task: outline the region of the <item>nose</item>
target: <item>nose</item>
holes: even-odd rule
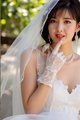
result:
[[[62,23],[58,23],[57,26],[57,30],[58,32],[62,32],[63,30],[63,24]]]

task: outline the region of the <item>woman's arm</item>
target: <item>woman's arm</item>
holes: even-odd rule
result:
[[[21,84],[22,97],[23,101],[24,108],[26,113],[33,114],[40,113],[44,106],[47,101],[50,94],[51,88],[49,86],[42,84],[41,83],[38,87],[37,84],[37,60],[36,51],[33,51],[31,58],[26,68],[25,69],[24,74],[24,78]],[[22,63],[22,60],[21,61]]]

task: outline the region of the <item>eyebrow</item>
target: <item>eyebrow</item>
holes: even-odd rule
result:
[[[73,20],[73,18],[63,18],[66,19]]]
[[[62,19],[73,20],[73,18],[71,18],[65,17],[65,18]],[[54,19],[57,17],[52,17],[51,20],[53,18]]]

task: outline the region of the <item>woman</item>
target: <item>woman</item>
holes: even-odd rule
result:
[[[65,120],[79,120],[80,102],[80,69],[80,55],[75,53],[73,47],[73,42],[75,38],[77,42],[74,42],[76,50],[78,47],[78,38],[80,35],[80,4],[79,0],[60,0],[56,1],[52,0],[44,6],[44,7],[38,16],[36,17],[27,30],[25,29],[16,41],[20,38],[20,43],[15,45],[16,42],[13,44],[12,49],[8,51],[7,55],[3,56],[3,59],[7,56],[11,55],[11,51],[13,54],[17,59],[13,63],[17,69],[15,73],[16,78],[13,78],[17,81],[15,83],[14,79],[13,82],[14,86],[10,89],[11,91],[13,87],[13,103],[14,105],[13,110],[14,114],[20,114],[24,113],[29,114],[26,116],[27,115],[21,116],[14,116],[10,118],[4,119],[5,120],[20,119],[21,117],[21,120],[26,119],[35,119],[40,120],[44,119]],[[45,45],[41,46],[42,47],[39,46],[41,42],[42,37],[45,41]],[[31,41],[27,41],[30,43],[27,46],[26,42],[26,35],[29,40],[31,36]],[[17,58],[18,49],[16,49],[15,54],[13,50],[17,47],[19,47],[19,54]],[[22,46],[21,44],[24,40],[25,42]],[[34,28],[33,24],[35,23],[35,28]],[[32,28],[36,30],[33,32]],[[3,87],[3,92],[5,89],[5,87]],[[38,23],[35,22],[39,19]],[[34,34],[32,33],[36,32],[35,31],[37,32]],[[80,53],[80,51],[77,52]],[[28,33],[27,35],[25,34]]]

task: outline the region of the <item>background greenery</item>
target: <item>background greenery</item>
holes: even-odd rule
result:
[[[2,33],[2,36],[5,36],[16,37],[23,28],[27,25],[28,25],[31,20],[32,20],[33,16],[37,14],[41,8],[43,4],[47,2],[47,0],[2,0],[1,3],[1,20],[0,22],[2,31],[1,35]]]

